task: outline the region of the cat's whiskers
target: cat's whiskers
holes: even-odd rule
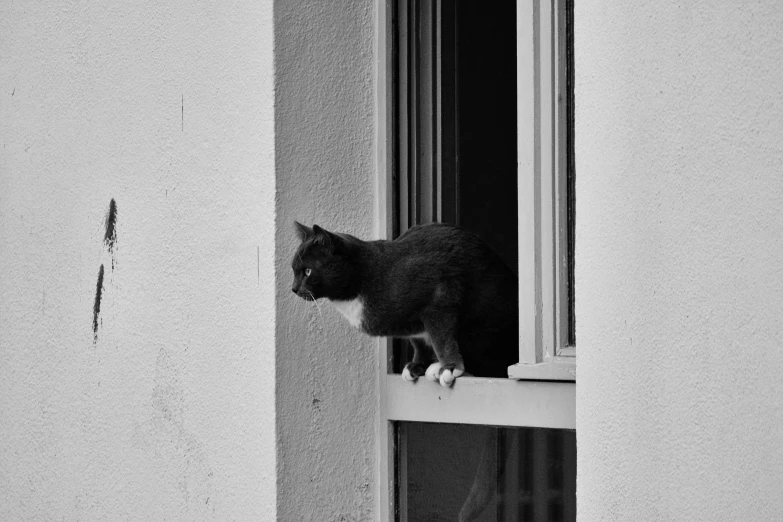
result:
[[[321,318],[323,318],[321,308],[320,310],[320,306],[317,301],[313,293],[309,291],[308,292],[311,297],[312,297],[313,301],[311,301],[315,304],[317,311],[318,309],[319,315]]]
[[[292,298],[294,303],[294,307],[297,309],[297,313],[298,313],[298,309],[302,307],[301,303],[302,299],[297,295],[295,294],[290,298]]]
[[[312,292],[309,292],[310,296],[314,299],[312,301],[315,305],[316,309],[318,310],[320,327],[322,327],[321,328],[323,332],[326,328],[326,327],[321,308],[317,300]]]
[[[296,313],[299,313],[299,309],[303,306],[303,304],[306,309],[310,308],[302,301],[304,301],[301,297],[295,294],[289,294],[289,298],[294,300],[293,301],[294,305],[293,305],[296,311]]]
[[[317,326],[321,328],[322,332],[325,328],[325,324],[321,308],[314,295],[311,291],[305,290],[309,296],[313,300],[302,299],[302,297],[295,294],[290,296],[295,300],[295,308],[299,308],[304,304],[305,308],[312,309],[308,304],[310,302],[314,303],[315,308],[318,312],[318,319],[316,322]]]

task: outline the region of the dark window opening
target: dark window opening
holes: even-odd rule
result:
[[[394,22],[394,62],[394,139],[392,155],[394,159],[394,232],[395,238],[413,225],[434,222],[453,223],[479,234],[516,273],[517,269],[517,197],[516,70],[516,6],[513,0],[496,1],[489,10],[484,5],[462,0],[443,2],[435,0],[399,0],[396,5]],[[394,350],[394,371],[399,372],[410,357],[408,343],[396,342]]]

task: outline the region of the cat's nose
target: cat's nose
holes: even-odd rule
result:
[[[292,288],[293,293],[298,294],[298,289],[300,288],[296,285],[295,284]]]

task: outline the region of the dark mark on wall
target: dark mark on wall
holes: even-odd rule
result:
[[[103,242],[112,258],[112,271],[115,269],[117,237],[117,206],[116,201],[112,198],[104,221],[105,231]],[[100,312],[101,302],[104,284],[104,264],[100,264],[93,310],[93,321],[94,345],[97,341],[97,334],[99,327],[103,323],[100,319]]]
[[[104,244],[112,254],[117,240],[116,228],[117,212],[117,206],[115,201],[112,197],[110,204],[105,220],[105,229]]]
[[[117,240],[117,232],[116,228],[117,216],[117,206],[115,201],[112,197],[110,204],[105,220],[105,229],[104,244],[108,250],[112,258],[112,272],[115,268],[115,259],[116,261],[115,251]]]
[[[181,105],[181,114],[182,128],[182,132],[184,132],[184,94],[182,94]]]
[[[14,88],[11,95],[13,97],[15,93],[15,88]]]
[[[260,246],[257,246],[257,286],[260,285]]]
[[[97,334],[99,322],[99,317],[101,300],[103,287],[104,270],[104,266],[102,263],[99,270],[93,313],[94,312],[93,322],[94,342],[97,342]]]

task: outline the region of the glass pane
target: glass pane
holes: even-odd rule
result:
[[[503,428],[467,425],[401,422],[397,426],[397,468],[396,472],[398,505],[397,520],[410,522],[471,521],[483,522],[540,521],[571,521],[576,519],[576,437],[574,431],[538,428]]]

